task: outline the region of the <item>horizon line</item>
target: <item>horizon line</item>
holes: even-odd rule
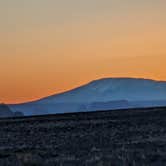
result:
[[[118,77],[114,76],[116,77],[112,76],[114,77],[103,77],[89,81],[86,82],[88,83],[83,83],[79,86],[75,86],[74,88],[71,88],[67,90],[61,91],[62,92],[52,94],[45,96],[30,100],[28,100],[24,102],[8,103],[6,104],[9,105],[16,105],[29,103],[41,100],[47,98],[58,95],[63,94],[69,92],[73,90],[75,90],[82,87],[94,82],[103,80],[112,79],[130,79],[145,80],[154,81],[160,83],[166,83],[166,80],[155,79],[151,78],[139,77],[133,77],[135,76],[131,77],[123,76]],[[5,104],[7,103],[3,102],[1,102]]]

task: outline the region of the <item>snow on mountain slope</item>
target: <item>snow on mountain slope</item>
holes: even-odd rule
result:
[[[29,115],[57,113],[72,112],[83,111],[87,111],[105,109],[112,109],[125,108],[149,106],[161,106],[166,105],[166,82],[162,81],[157,81],[146,79],[124,78],[106,78],[102,79],[90,82],[90,83],[80,87],[67,92],[55,95],[50,96],[33,102],[16,105],[10,105],[10,108],[15,111],[22,111],[25,115]]]

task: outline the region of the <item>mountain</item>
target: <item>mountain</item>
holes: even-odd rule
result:
[[[59,94],[54,95],[32,102],[15,105],[8,105],[13,111],[17,111],[22,112],[26,115],[32,115],[49,114],[71,112],[88,111],[116,109],[125,108],[145,107],[156,106],[166,106],[166,81],[158,81],[147,79],[125,78],[106,78],[102,79],[96,80],[87,84],[72,90]]]

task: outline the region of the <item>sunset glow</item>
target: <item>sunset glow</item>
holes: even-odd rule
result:
[[[148,78],[160,80],[166,80],[166,5],[166,1],[162,0],[153,0],[149,1],[141,0],[124,0],[126,1],[118,0],[53,0],[0,0],[0,75],[1,79],[0,84],[0,102],[12,103],[16,103],[34,100],[46,96],[68,90],[86,83],[92,80],[107,77],[135,77]]]

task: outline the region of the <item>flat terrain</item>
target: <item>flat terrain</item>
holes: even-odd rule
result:
[[[0,122],[0,166],[46,166],[44,165],[53,166],[155,166],[166,165],[166,108],[150,108],[148,109],[138,109],[109,111],[103,111],[84,113],[77,113],[53,115],[44,116],[1,119]]]

